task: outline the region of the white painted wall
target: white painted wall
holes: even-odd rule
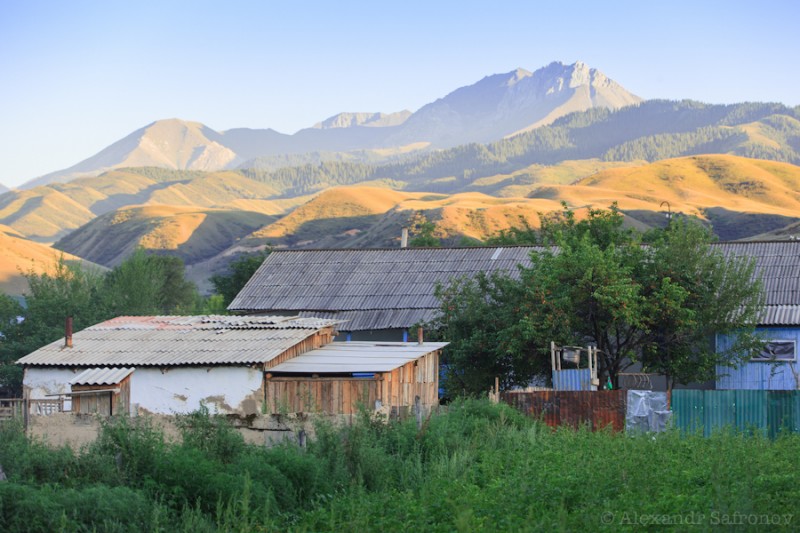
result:
[[[225,413],[239,410],[241,402],[260,389],[262,384],[262,374],[261,370],[244,367],[171,367],[162,372],[160,368],[138,367],[132,376],[131,387],[131,403],[149,412],[163,414],[186,413],[199,409],[201,401],[205,403],[211,413]]]
[[[261,389],[262,381],[262,371],[246,367],[169,367],[163,371],[158,368],[138,367],[130,377],[131,391],[130,403],[132,409],[136,406],[151,413],[167,414],[186,413],[199,409],[201,401],[205,403],[211,413],[227,413],[241,410],[241,402]],[[68,382],[84,369],[65,369],[42,367],[30,367],[25,370],[24,386],[28,388],[31,399],[54,399],[46,395],[70,393],[71,388]],[[65,408],[71,404],[68,398]]]
[[[57,398],[57,397],[47,395],[69,393],[71,389],[69,381],[84,369],[70,369],[46,367],[30,367],[25,369],[23,381],[23,385],[29,392],[29,399],[47,399],[52,400]],[[70,408],[71,402],[68,396],[65,402],[65,409]]]

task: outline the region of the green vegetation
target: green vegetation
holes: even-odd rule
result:
[[[593,344],[598,348],[601,383],[609,378],[616,388],[619,373],[638,360],[646,371],[666,375],[668,385],[713,379],[716,365],[737,366],[759,343],[754,327],[763,299],[760,281],[752,281],[753,263],[729,259],[709,246],[712,236],[706,228],[685,218],[673,222],[665,229],[653,230],[642,237],[641,233],[623,227],[624,216],[613,205],[609,211],[590,209],[588,218],[578,222],[571,210],[543,217],[541,232],[525,227],[499,235],[498,241],[503,244],[520,243],[546,246],[531,254],[531,267],[521,267],[517,277],[502,273],[458,280],[436,290],[441,303],[440,316],[427,326],[450,344],[446,353],[447,379],[444,386],[451,396],[487,390],[499,375],[504,388],[527,385],[536,376],[549,376],[551,340],[562,346]],[[736,345],[719,352],[708,341],[716,333],[735,334]]]
[[[221,295],[224,307],[228,306],[265,260],[270,251],[268,248],[265,252],[252,254],[246,254],[231,262],[229,266],[226,274],[217,274],[212,276],[210,281],[214,287],[216,294]]]
[[[795,504],[800,494],[794,467],[800,448],[800,437],[790,434],[774,440],[723,432],[707,438],[670,432],[652,437],[566,429],[553,430],[505,405],[494,405],[483,399],[454,402],[445,414],[433,415],[419,432],[414,420],[386,423],[363,418],[357,423],[337,429],[321,424],[306,449],[289,444],[268,448],[249,446],[223,419],[196,412],[181,419],[183,442],[169,442],[147,418],[114,420],[105,423],[96,442],[76,452],[68,448],[52,449],[40,442],[27,440],[16,425],[0,425],[0,460],[9,482],[0,482],[0,529],[6,532],[101,531],[637,531],[643,528],[638,518],[661,517],[694,521],[707,528],[719,520],[740,515],[781,516],[777,530],[796,530]]]

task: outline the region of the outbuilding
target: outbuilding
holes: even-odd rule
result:
[[[26,368],[23,382],[26,396],[30,399],[69,398],[73,412],[113,415],[149,413],[171,414],[191,412],[204,404],[213,412],[245,416],[297,411],[342,414],[353,412],[361,401],[369,410],[382,405],[397,410],[419,403],[429,405],[437,403],[438,363],[442,343],[424,343],[366,344],[346,353],[325,351],[336,335],[337,320],[308,317],[269,316],[152,316],[148,317],[119,317],[85,329],[39,349],[17,361]]]

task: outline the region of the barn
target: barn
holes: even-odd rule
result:
[[[119,317],[70,334],[18,360],[24,367],[24,390],[28,399],[67,398],[73,412],[111,415],[152,413],[169,414],[192,412],[204,404],[213,412],[244,416],[291,412],[352,413],[362,405],[368,408],[384,407],[396,411],[416,405],[437,405],[439,353],[444,343],[354,343],[345,351],[330,350],[338,320],[283,316],[151,316],[147,317]]]

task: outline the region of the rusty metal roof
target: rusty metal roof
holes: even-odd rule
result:
[[[519,264],[528,264],[531,252],[540,248],[528,246],[511,247],[432,248],[276,251],[270,254],[262,265],[229,306],[229,310],[255,312],[298,312],[305,316],[312,315],[348,320],[340,329],[354,331],[410,327],[421,321],[428,320],[440,306],[433,293],[437,284],[446,284],[454,277],[475,275],[479,272],[505,271],[514,274]]]
[[[321,348],[310,351],[288,360],[270,369],[270,372],[315,373],[327,373],[388,372],[420,358],[430,353],[444,348],[448,343],[435,343],[369,342],[360,342],[352,341],[331,343]]]
[[[82,330],[73,335],[73,347],[66,349],[62,338],[20,359],[18,363],[23,365],[100,367],[105,366],[154,366],[248,364],[264,363],[324,328],[335,326],[339,321],[327,319],[275,316],[152,316],[148,317],[119,317]]]
[[[72,385],[113,385],[118,384],[127,377],[134,372],[135,368],[112,368],[105,367],[101,368],[91,368],[84,371],[68,382]]]

